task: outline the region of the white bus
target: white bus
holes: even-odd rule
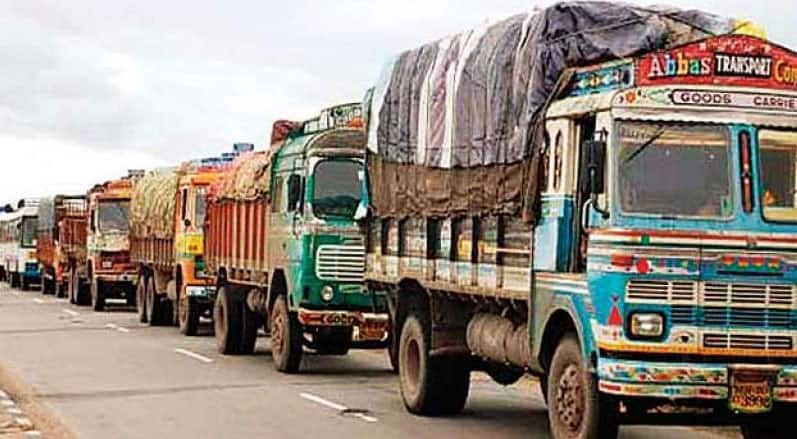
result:
[[[11,286],[16,288],[20,287],[25,291],[32,284],[40,282],[40,269],[36,254],[37,221],[38,205],[35,201],[26,200],[22,207],[13,212],[0,214],[0,264],[2,268],[2,273]]]

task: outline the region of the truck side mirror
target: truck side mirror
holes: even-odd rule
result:
[[[586,161],[586,180],[587,187],[585,188],[589,194],[594,194],[596,195],[604,193],[604,174],[605,164],[606,144],[604,141],[594,140],[589,140],[584,142],[583,146],[587,154]]]
[[[302,187],[301,176],[297,174],[291,174],[288,180],[288,211],[292,211],[296,210],[299,206],[301,199],[302,191]]]

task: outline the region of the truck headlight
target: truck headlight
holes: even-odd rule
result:
[[[631,315],[630,330],[632,336],[647,338],[661,337],[664,332],[664,319],[662,315],[657,313],[635,313]]]
[[[321,290],[320,294],[322,299],[323,300],[327,302],[331,301],[333,299],[334,295],[334,289],[329,285],[325,285]]]

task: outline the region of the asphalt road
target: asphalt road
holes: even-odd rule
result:
[[[35,292],[21,292],[0,284],[0,363],[18,383],[0,382],[0,388],[19,386],[30,389],[30,398],[64,426],[64,430],[49,430],[52,436],[66,435],[69,429],[77,438],[247,438],[251,437],[294,438],[324,437],[369,438],[542,438],[548,436],[544,402],[532,382],[504,388],[475,375],[465,413],[453,418],[420,418],[406,413],[399,396],[397,378],[390,371],[384,351],[356,351],[344,357],[305,356],[300,375],[285,375],[274,371],[266,337],[259,338],[255,356],[224,357],[216,352],[213,336],[183,337],[172,327],[148,327],[137,322],[133,313],[122,307],[99,313]],[[686,428],[622,428],[622,438],[710,438],[719,436]]]

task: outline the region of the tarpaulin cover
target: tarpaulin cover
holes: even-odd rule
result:
[[[370,152],[368,160],[373,206],[378,216],[438,216],[464,214],[515,214],[522,210],[527,220],[533,220],[533,209],[536,203],[539,160],[542,143],[541,115],[567,68],[584,66],[675,46],[733,30],[733,21],[699,11],[640,7],[608,2],[566,2],[483,26],[402,53],[389,63],[375,87],[371,100],[368,147]]]
[[[173,237],[174,231],[174,220],[177,186],[182,172],[175,168],[152,170],[141,178],[135,186],[131,200],[130,214],[130,232],[133,237],[141,239],[147,238],[168,239]]]
[[[218,201],[225,200],[251,200],[265,196],[269,192],[270,180],[270,151],[258,151],[242,154],[236,158],[211,189],[211,197]]]

